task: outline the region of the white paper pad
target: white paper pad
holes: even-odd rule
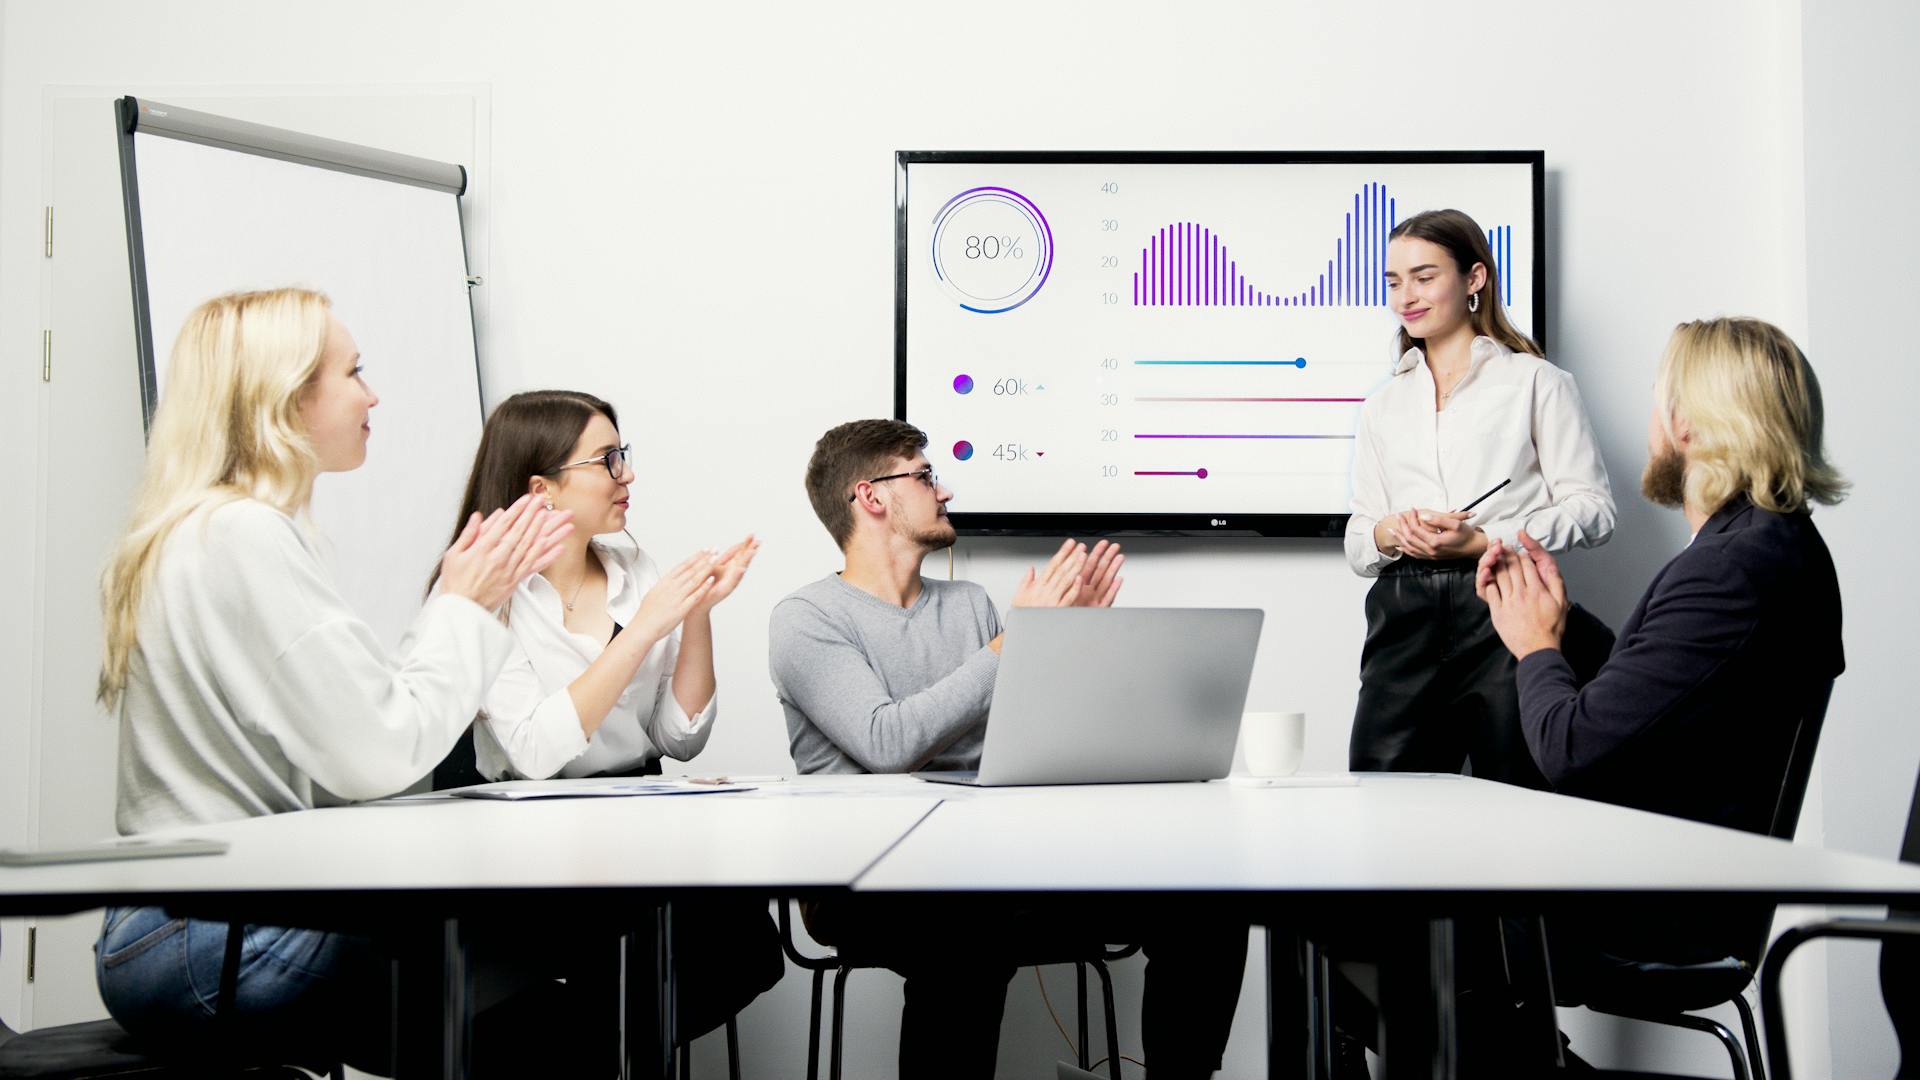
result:
[[[445,793],[453,797],[516,801],[565,798],[593,798],[712,794],[755,790],[751,785],[699,783],[686,781],[633,779],[628,780],[546,781],[506,781],[460,789]]]

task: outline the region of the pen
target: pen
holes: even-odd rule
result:
[[[1455,513],[1466,513],[1512,482],[1510,477],[1498,483],[1492,488],[1460,509]]]

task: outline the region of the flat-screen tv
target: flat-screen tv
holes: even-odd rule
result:
[[[1426,209],[1463,209],[1486,231],[1503,301],[1515,326],[1544,345],[1543,152],[901,152],[896,155],[896,415],[928,432],[928,459],[956,496],[948,511],[961,534],[1339,536],[1348,513],[1352,444],[1359,406],[1393,371],[1396,330],[1383,279],[1388,234],[1396,222]]]

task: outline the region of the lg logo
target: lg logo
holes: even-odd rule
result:
[[[1227,519],[1210,519],[1210,525],[1214,527],[1219,527],[1227,524]]]

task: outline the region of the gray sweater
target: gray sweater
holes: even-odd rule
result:
[[[1001,632],[1000,618],[984,589],[972,583],[923,579],[920,597],[904,609],[845,583],[835,573],[795,591],[776,606],[770,620],[770,671],[787,719],[792,757],[799,773],[890,773],[924,769],[972,769],[978,766],[999,657],[986,643]]]

